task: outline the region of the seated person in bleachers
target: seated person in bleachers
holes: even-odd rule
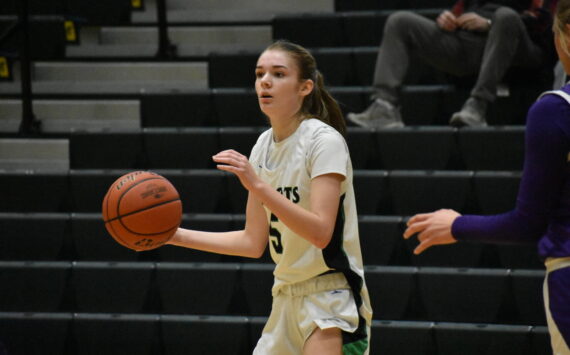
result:
[[[409,66],[412,52],[438,70],[457,76],[478,74],[476,82],[461,110],[451,115],[450,124],[454,126],[485,126],[487,106],[496,98],[497,87],[509,67],[540,68],[546,65],[553,66],[553,59],[551,21],[551,8],[557,0],[458,0],[451,10],[443,11],[435,21],[409,11],[398,11],[389,16],[385,25],[383,40],[379,50],[373,80],[374,93],[369,107],[363,113],[348,113],[348,119],[357,125],[368,128],[390,128],[403,126],[399,106],[399,93]]]

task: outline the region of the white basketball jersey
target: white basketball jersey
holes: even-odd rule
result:
[[[269,238],[271,256],[276,264],[274,291],[284,284],[293,284],[313,278],[327,272],[336,271],[344,273],[356,297],[362,298],[361,313],[369,323],[372,316],[368,294],[364,280],[363,265],[359,240],[357,215],[353,185],[353,172],[347,145],[343,137],[332,127],[317,119],[305,119],[292,135],[280,142],[274,142],[271,128],[261,134],[252,150],[250,161],[257,173],[261,178],[294,203],[306,209],[310,209],[310,185],[313,178],[324,174],[335,173],[346,177],[341,184],[341,199],[335,227],[332,238],[328,246],[321,250],[293,232],[266,208],[267,217],[270,225]]]

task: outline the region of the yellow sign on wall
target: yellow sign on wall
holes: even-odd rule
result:
[[[68,42],[77,42],[77,34],[74,22],[72,21],[66,20],[68,21],[64,21],[64,23],[66,39]]]
[[[0,78],[2,79],[6,79],[10,78],[10,71],[7,59],[5,58],[7,57],[0,57]]]
[[[131,5],[133,9],[141,9],[143,4],[142,5],[142,0],[131,0]]]

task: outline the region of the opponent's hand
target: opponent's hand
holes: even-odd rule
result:
[[[451,227],[456,218],[461,215],[454,210],[442,209],[435,212],[415,215],[407,222],[407,228],[404,233],[404,238],[407,239],[417,233],[420,244],[415,248],[414,253],[417,255],[433,245],[441,245],[455,243],[456,240],[451,233]]]
[[[455,31],[458,27],[457,23],[457,19],[455,15],[451,12],[447,10],[445,11],[444,11],[437,17],[436,22],[439,27],[440,28],[446,31],[451,32]]]
[[[490,27],[489,20],[476,14],[471,12],[472,13],[467,13],[462,15],[457,18],[457,26],[463,29],[471,31],[484,32],[489,31]]]
[[[226,150],[216,154],[212,158],[217,164],[218,162],[217,169],[233,173],[238,177],[242,185],[249,191],[250,191],[261,181],[255,172],[247,157],[234,150]]]

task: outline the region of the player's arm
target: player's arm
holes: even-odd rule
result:
[[[248,197],[246,212],[246,222],[244,230],[225,232],[208,232],[179,228],[168,244],[221,254],[242,256],[256,258],[261,257],[268,243],[268,223],[266,214],[260,202],[250,193]]]
[[[323,249],[329,244],[333,233],[340,203],[341,183],[344,179],[343,175],[331,173],[318,176],[311,180],[311,186],[310,209],[308,210],[290,201],[267,184],[258,186],[254,191],[259,198],[272,212],[279,220],[295,233],[308,241],[317,247]]]
[[[474,242],[531,244],[536,245],[537,240],[542,236],[560,203],[560,196],[563,196],[564,181],[568,163],[568,130],[567,126],[568,104],[556,95],[548,95],[532,106],[527,117],[525,136],[525,156],[524,167],[514,210],[496,215],[469,215],[459,216],[456,212],[449,210],[441,210],[434,213],[418,215],[410,219],[403,237],[408,238],[419,232],[420,245],[415,250],[416,255],[432,245],[452,243],[456,240]]]
[[[345,176],[338,174],[323,174],[312,179],[311,186],[311,205],[309,211],[289,200],[257,176],[247,158],[234,150],[227,150],[214,155],[214,160],[219,164],[217,168],[236,174],[245,188],[259,201],[264,205],[283,223],[295,233],[319,248],[325,248],[331,239],[336,219],[340,198],[341,183]]]

